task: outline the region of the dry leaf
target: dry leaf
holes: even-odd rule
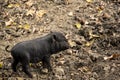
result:
[[[17,26],[20,28],[23,28],[23,26],[21,25]]]
[[[80,71],[85,72],[89,72],[90,70],[87,66],[83,66],[83,67],[77,69]]]
[[[90,39],[94,38],[98,38],[101,37],[95,34],[91,34],[90,37]]]
[[[24,78],[20,77],[16,77],[17,80],[24,80]]]
[[[76,23],[75,26],[76,28],[80,30],[81,28],[81,24],[80,23]]]
[[[94,1],[92,0],[85,0],[90,3]]]
[[[102,17],[108,19],[112,16],[107,13],[104,13]]]
[[[8,26],[12,24],[13,22],[13,20],[11,18],[9,21],[5,22],[6,26]]]
[[[10,4],[9,3],[8,8],[20,7],[20,4],[16,4],[18,3],[14,4]]]
[[[95,34],[93,34],[92,37],[96,38],[101,37]]]
[[[12,26],[5,26],[5,28],[10,28]]]
[[[103,6],[99,6],[98,8],[97,6],[97,10],[100,14],[103,10],[105,8]]]
[[[85,21],[85,24],[88,25],[90,23],[87,21]]]
[[[27,30],[31,29],[30,28],[30,25],[29,24],[25,24],[24,26],[23,24],[23,28]]]
[[[68,42],[72,48],[73,47],[76,46],[76,43],[71,40],[68,40]]]
[[[98,38],[101,37],[95,34],[93,34],[92,30],[89,30],[89,31],[90,38],[88,39],[96,38]]]
[[[3,62],[0,62],[0,68],[4,67],[3,66]]]
[[[35,0],[28,0],[30,1],[26,2],[26,4],[28,8],[32,6],[34,2],[33,1]]]
[[[46,12],[45,10],[41,10],[36,12],[36,16],[41,18]]]
[[[117,54],[112,54],[112,55],[108,57],[104,57],[104,60],[109,60],[114,59],[120,57],[120,54],[115,53]]]
[[[70,0],[63,0],[66,5],[70,3]]]
[[[66,62],[64,61],[60,61],[59,60],[58,65],[62,65]]]
[[[94,43],[94,39],[88,42],[86,42],[85,46],[88,47],[90,46]]]
[[[26,25],[19,25],[18,27],[23,29],[28,30],[30,29],[30,25],[28,24],[24,24]]]
[[[45,68],[43,69],[42,70],[43,73],[48,73],[48,69]]]
[[[12,25],[17,25],[17,23],[16,22],[12,22]]]
[[[73,12],[69,12],[68,15],[69,16],[73,16]]]
[[[88,29],[89,33],[90,37],[91,36],[93,32],[92,29]]]
[[[36,12],[35,11],[34,9],[29,9],[31,10],[27,11],[26,15],[28,16],[29,15],[34,16],[32,15]]]
[[[90,70],[86,65],[85,67],[84,65],[83,70],[86,72],[90,71]]]

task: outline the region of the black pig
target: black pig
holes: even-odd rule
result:
[[[12,70],[15,72],[17,72],[16,67],[19,62],[22,64],[22,68],[25,73],[30,77],[32,78],[33,77],[29,70],[29,63],[36,63],[40,61],[42,61],[43,65],[43,67],[47,67],[48,69],[48,71],[52,71],[52,68],[50,64],[50,57],[51,55],[61,51],[64,50],[65,50],[69,48],[69,44],[67,40],[63,34],[59,32],[51,32],[51,33],[43,37],[32,40],[21,42],[15,45],[10,51],[8,50],[7,49],[9,47],[6,47],[6,52],[7,51],[11,52],[11,54],[14,60],[12,64]]]

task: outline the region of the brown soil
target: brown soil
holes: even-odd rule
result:
[[[118,0],[89,0],[93,2],[87,2],[87,0],[0,0],[0,80],[21,80],[25,79],[26,80],[30,80],[30,78],[21,71],[21,67],[18,71],[19,75],[15,73],[13,75],[11,67],[12,59],[10,53],[6,52],[5,49],[6,46],[10,44],[11,48],[17,43],[23,41],[32,39],[43,36],[47,34],[51,31],[57,31],[61,32],[66,35],[70,43],[72,48],[54,55],[51,58],[51,63],[53,68],[53,72],[45,74],[41,73],[41,64],[32,64],[31,67],[31,71],[34,76],[33,80],[120,80],[120,1]]]

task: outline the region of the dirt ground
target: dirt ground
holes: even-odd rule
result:
[[[29,40],[43,36],[51,32],[52,31],[57,31],[61,32],[66,36],[69,41],[71,48],[67,50],[51,56],[51,63],[53,68],[53,72],[49,73],[45,70],[46,74],[44,74],[40,71],[42,70],[41,63],[35,64],[31,64],[31,71],[34,76],[33,80],[120,80],[120,1],[118,0],[0,0],[0,80],[31,80],[27,75],[22,72],[21,67],[20,67],[18,71],[19,75],[15,73],[13,75],[11,67],[12,59],[11,54],[5,51],[5,47],[9,44],[11,49],[17,43],[22,41]]]

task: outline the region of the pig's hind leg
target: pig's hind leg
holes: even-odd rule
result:
[[[31,79],[33,77],[31,73],[30,74],[30,69],[29,62],[30,62],[29,58],[25,57],[27,58],[22,59],[21,63],[22,65],[22,69]]]
[[[20,61],[14,58],[12,65],[12,70],[15,72],[17,72],[17,68],[16,70],[17,65],[19,62]]]

